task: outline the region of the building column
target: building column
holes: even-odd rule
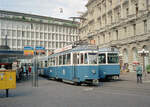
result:
[[[123,1],[121,0],[121,11],[120,9],[121,13],[121,19],[125,18],[124,17],[123,5]]]
[[[144,0],[139,0],[138,3],[139,11],[143,11],[147,9],[147,3],[146,2],[148,1]]]
[[[132,4],[132,0],[129,0],[129,15],[133,15],[135,12],[135,7],[133,3]]]

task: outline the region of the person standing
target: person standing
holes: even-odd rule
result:
[[[31,68],[30,64],[28,68],[29,74],[30,76],[31,74]]]
[[[140,63],[137,63],[136,69],[137,79],[137,83],[142,83],[142,65],[141,67]]]

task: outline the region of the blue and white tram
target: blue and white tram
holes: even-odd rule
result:
[[[119,57],[119,53],[118,49],[114,48],[100,48],[98,52],[98,56],[99,72],[99,79],[104,78],[112,78],[117,76],[118,78],[120,74],[120,70]]]
[[[99,75],[99,68],[98,64],[97,57],[98,52],[97,47],[93,46],[85,46],[81,45],[83,46],[77,46],[74,48],[64,51],[53,54],[48,57],[48,61],[49,65],[48,70],[49,78],[54,78],[63,80],[65,82],[69,82],[77,84],[86,83],[98,83]]]

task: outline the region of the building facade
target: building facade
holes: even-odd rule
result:
[[[135,61],[139,61],[143,63],[142,58],[138,53],[138,51],[140,51],[143,49],[150,51],[150,0],[88,0],[88,3],[86,4],[87,10],[82,16],[84,20],[81,21],[80,28],[79,27],[80,32],[80,36],[81,40],[89,42],[94,39],[96,45],[100,47],[107,47],[109,46],[118,48],[120,52],[120,56],[122,54],[123,64],[128,64],[129,66],[130,71],[133,71],[133,64]],[[150,55],[149,55],[145,57],[145,65],[146,65],[150,64]]]
[[[34,48],[34,47],[39,46],[45,47],[47,53],[48,55],[49,51],[52,51],[58,48],[61,48],[74,42],[79,40],[79,36],[78,23],[73,21],[55,18],[42,16],[30,14],[21,13],[8,11],[0,10],[0,45],[5,45],[5,41],[7,38],[7,45],[13,50],[23,50],[25,46],[30,46]]]

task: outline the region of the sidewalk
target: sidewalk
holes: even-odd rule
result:
[[[120,76],[121,79],[132,81],[136,81],[137,80],[136,73],[137,72],[123,72],[125,73],[121,73]],[[149,82],[150,84],[150,74],[147,74],[145,78],[145,75],[143,73],[142,80],[143,78],[143,83]]]
[[[125,73],[121,73],[120,76],[120,80],[115,82],[113,83],[115,84],[109,83],[107,83],[106,86],[113,87],[115,87],[127,89],[133,89],[146,90],[150,90],[150,74],[147,74],[146,78],[144,75],[143,78],[143,83],[141,84],[137,84],[136,72],[123,72]]]

